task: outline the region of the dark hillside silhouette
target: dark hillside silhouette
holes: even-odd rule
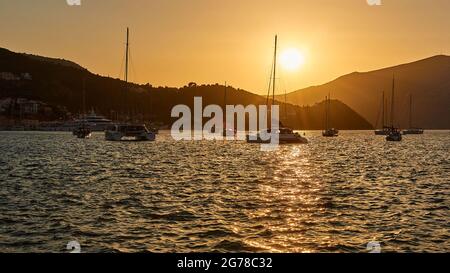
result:
[[[86,79],[86,109],[93,109],[99,113],[114,119],[118,116],[125,115],[139,116],[143,120],[157,121],[166,124],[170,124],[174,121],[170,116],[172,107],[179,104],[193,106],[194,96],[202,96],[204,105],[211,104],[223,105],[224,91],[224,86],[218,84],[206,85],[198,85],[194,83],[190,83],[181,88],[163,87],[154,87],[149,84],[141,85],[130,83],[128,84],[121,80],[93,74],[80,66],[69,61],[16,53],[0,48],[0,72],[7,72],[16,75],[29,74],[32,79],[8,80],[0,80],[0,98],[16,97],[38,100],[54,105],[64,106],[73,114],[81,112],[82,88],[82,80]],[[301,107],[288,104],[286,112],[283,104],[280,108],[280,114],[284,123],[297,129],[323,129],[324,106],[320,104],[309,107]],[[367,121],[347,106],[335,100],[332,107],[335,126],[340,129],[371,129],[372,127]],[[229,87],[227,104],[263,105],[267,102],[265,98],[243,90]],[[283,117],[285,112],[289,113],[287,118]]]
[[[397,126],[407,129],[409,122],[409,98],[411,94],[414,98],[414,126],[430,129],[450,129],[450,56],[440,55],[415,62],[364,73],[352,73],[320,86],[315,86],[296,91],[287,95],[287,102],[299,105],[313,105],[322,100],[330,91],[333,98],[341,101],[356,111],[375,126],[381,109],[382,91],[385,91],[388,98],[391,90],[393,74],[395,75],[396,87],[396,116],[398,120]]]

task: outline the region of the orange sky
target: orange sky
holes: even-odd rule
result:
[[[274,35],[279,34],[280,52],[287,48],[297,48],[305,53],[306,62],[299,71],[281,71],[278,92],[289,91],[312,85],[320,84],[354,71],[366,71],[420,59],[439,54],[450,54],[450,0],[382,0],[382,6],[369,6],[365,0],[167,0],[82,0],[82,7],[69,7],[64,0],[0,0],[0,46],[16,51],[63,58],[75,61],[95,73],[115,77],[119,76],[124,53],[125,30],[128,25],[131,29],[131,49],[132,59],[131,80],[143,83],[166,86],[182,86],[191,81],[199,83],[222,83],[226,81],[235,86],[257,93],[266,93],[272,56]]]

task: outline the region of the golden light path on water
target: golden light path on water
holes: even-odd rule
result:
[[[278,237],[278,243],[266,243],[258,238],[244,242],[257,248],[265,249],[270,252],[278,252],[282,253],[286,248],[292,248],[291,252],[312,252],[312,249],[301,247],[292,247],[290,242],[295,241],[303,241],[302,232],[299,232],[296,236],[288,235],[289,231],[297,229],[298,231],[299,220],[296,214],[296,208],[291,204],[301,204],[302,207],[312,207],[319,199],[315,193],[320,191],[320,183],[313,183],[309,182],[312,176],[310,172],[308,157],[304,155],[305,150],[303,146],[288,146],[287,150],[284,146],[281,151],[272,152],[269,156],[275,159],[277,163],[274,168],[267,170],[268,179],[272,179],[276,185],[262,185],[260,198],[268,202],[272,200],[279,200],[279,206],[285,208],[282,213],[285,215],[284,224],[280,226],[277,225],[271,226],[270,222],[266,227],[269,232],[275,234],[286,234]],[[267,209],[250,214],[250,219],[259,219],[271,216],[272,210]],[[297,186],[308,182],[308,190],[300,188]],[[308,217],[308,213],[303,216]]]
[[[174,141],[167,132],[162,132],[155,143],[113,143],[104,141],[102,134],[94,134],[93,138],[85,141],[76,139],[68,133],[0,132],[0,238],[0,252],[64,252],[68,241],[79,240],[84,252],[364,252],[371,241],[381,241],[383,251],[415,252],[448,252],[450,192],[450,157],[449,153],[450,133],[446,131],[430,132],[422,136],[407,136],[402,143],[389,143],[370,132],[341,132],[338,138],[328,139],[321,137],[319,132],[307,132],[308,145],[287,145],[274,152],[261,152],[258,145],[249,145],[244,142],[222,141]]]

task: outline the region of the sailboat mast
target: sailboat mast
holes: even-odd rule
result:
[[[410,94],[410,102],[409,117],[409,127],[411,130],[412,126],[412,107],[413,101],[412,94]]]
[[[83,78],[82,83],[82,107],[81,124],[81,128],[85,128],[86,118],[86,84],[86,80],[87,79]]]
[[[272,99],[273,99],[272,103],[276,102],[275,101],[276,83],[276,75],[277,57],[277,49],[278,39],[276,34],[275,39],[275,47],[274,56],[273,79],[273,90]]]
[[[325,130],[328,130],[328,96],[326,96],[325,107]]]
[[[223,109],[224,113],[226,113],[227,103],[227,82],[225,82],[224,93],[224,102]],[[224,115],[224,123],[226,120],[226,115]]]
[[[285,110],[284,113],[286,122],[288,117],[287,110],[287,92],[285,88],[284,97],[284,101],[285,99],[284,105],[285,103],[284,107],[285,105],[284,110]]]
[[[329,93],[328,100],[328,128],[326,129],[330,129],[331,127],[331,93]]]
[[[392,86],[392,90],[391,107],[391,127],[394,128],[394,117],[395,113],[394,115],[395,107],[394,108],[395,100],[395,75],[393,78]]]
[[[227,103],[227,82],[225,82],[224,91],[224,110],[225,110]]]
[[[385,110],[385,93],[383,90],[382,95],[382,127],[385,128],[386,126]]]
[[[85,96],[86,89],[86,85],[84,77],[83,80],[83,106],[82,104],[83,119],[84,121],[86,114],[86,94]]]
[[[127,26],[126,43],[126,56],[125,73],[125,80],[128,84],[128,74],[129,58],[129,29]]]

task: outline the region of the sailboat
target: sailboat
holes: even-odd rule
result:
[[[326,127],[325,131],[323,131],[322,135],[325,137],[337,137],[339,133],[339,132],[337,129],[333,128],[331,128],[331,98],[330,94],[327,98],[326,96],[326,104],[325,108],[326,115],[325,113],[326,119]]]
[[[382,129],[375,130],[375,135],[380,135],[385,136],[389,134],[389,129],[387,125],[386,124],[386,105],[387,105],[385,97],[385,93],[383,90],[382,95]]]
[[[90,128],[89,125],[86,124],[86,105],[85,100],[86,102],[85,95],[85,80],[83,80],[83,110],[80,126],[74,130],[74,135],[81,139],[85,139],[91,137],[92,133]]]
[[[225,137],[235,137],[237,132],[236,131],[235,129],[231,129],[235,126],[228,125],[226,120],[226,116],[224,116],[223,127],[223,134],[221,134]],[[228,89],[227,82],[225,82],[224,91],[224,103],[223,108],[225,114],[226,112],[227,102],[227,98],[228,92],[227,94]]]
[[[141,124],[124,123],[122,124],[115,124],[108,127],[105,131],[105,139],[109,141],[121,141],[125,140],[148,141],[154,141],[156,138],[156,134],[148,129],[145,125]],[[126,39],[126,53],[125,76],[125,80],[126,86],[128,83],[128,78],[129,56],[129,28],[127,28]]]
[[[402,141],[402,135],[400,129],[399,129],[394,126],[395,106],[395,76],[393,79],[392,89],[391,108],[391,123],[389,128],[389,132],[386,138],[387,141],[397,142]]]
[[[308,140],[297,133],[294,133],[292,129],[288,127],[284,127],[280,122],[280,127],[277,133],[278,135],[280,145],[281,144],[307,144]],[[279,36],[275,36],[275,47],[273,64],[270,82],[267,97],[267,102],[266,102],[268,109],[271,109],[270,100],[270,89],[272,86],[272,99],[271,103],[275,103],[276,81],[277,56],[278,38]],[[264,132],[261,132],[254,136],[247,135],[247,143],[270,143],[270,140],[264,140],[261,136]],[[273,133],[271,128],[269,128],[266,133]]]
[[[409,118],[409,129],[403,131],[403,134],[406,135],[419,135],[424,134],[424,130],[420,128],[417,128],[413,127],[412,123],[413,102],[413,98],[411,93],[410,97],[410,101]]]

